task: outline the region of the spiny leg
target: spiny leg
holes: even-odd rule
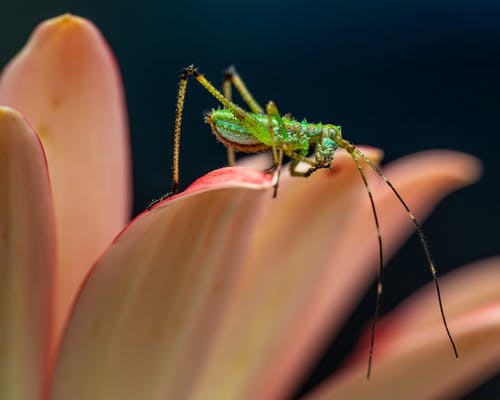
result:
[[[173,175],[171,191],[157,199],[151,201],[147,208],[149,211],[156,204],[177,193],[179,185],[179,164],[180,142],[180,134],[185,97],[187,86],[187,78],[186,69],[184,69],[180,76],[175,118],[174,137],[173,160]],[[187,68],[193,68],[191,66]]]
[[[229,100],[219,91],[192,65],[183,69],[180,78],[179,88],[176,112],[174,135],[173,170],[172,192],[167,195],[162,197],[164,198],[170,195],[177,193],[179,185],[179,152],[181,127],[183,110],[188,77],[192,76],[213,96],[226,108],[231,111],[240,122],[243,125],[253,133],[257,139],[264,143],[269,139],[268,129],[247,112]]]
[[[187,75],[184,69],[180,77],[175,119],[174,136],[173,163],[173,179],[172,183],[171,194],[174,194],[178,192],[179,182],[179,164],[180,142],[180,136],[183,110],[184,106],[185,97],[187,86]]]
[[[379,256],[379,268],[377,280],[377,285],[376,302],[373,320],[371,325],[369,355],[366,378],[369,380],[371,373],[371,369],[373,357],[373,352],[375,340],[375,336],[376,324],[380,314],[382,294],[383,268],[383,254],[382,237],[381,235],[379,221],[372,193],[369,186],[361,164],[360,163],[356,154],[350,153],[353,159],[361,176],[370,201],[371,206],[378,238]]]

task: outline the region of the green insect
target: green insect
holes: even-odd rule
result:
[[[349,153],[357,167],[369,197],[378,235],[379,263],[375,312],[371,327],[367,374],[368,380],[371,373],[376,323],[379,316],[382,291],[383,264],[382,241],[376,207],[360,159],[379,175],[393,192],[415,226],[429,266],[435,285],[442,321],[456,358],[458,358],[457,349],[447,324],[442,302],[435,264],[428,243],[421,226],[417,221],[404,200],[393,185],[376,165],[351,143],[343,138],[340,125],[300,122],[288,116],[282,116],[274,103],[270,101],[264,110],[254,98],[232,65],[226,70],[223,85],[223,94],[218,90],[192,65],[181,71],[175,120],[172,191],[157,202],[177,192],[179,187],[179,153],[182,117],[188,78],[192,76],[211,94],[220,102],[224,108],[210,111],[205,117],[213,132],[227,148],[229,165],[234,165],[234,151],[249,153],[272,151],[273,165],[271,170],[277,174],[273,197],[276,196],[283,157],[287,156],[291,161],[289,168],[292,176],[307,177],[317,170],[323,168],[332,168],[335,151],[340,147]],[[233,84],[251,111],[245,110],[232,101],[232,86]],[[298,163],[306,163],[310,167],[305,171],[297,170]],[[313,157],[309,158],[311,148]]]

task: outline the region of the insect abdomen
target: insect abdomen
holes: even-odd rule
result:
[[[240,152],[252,153],[264,151],[269,149],[269,146],[261,142],[244,126],[240,122],[230,111],[223,109],[219,110],[213,110],[205,116],[205,120],[211,127],[213,132],[222,143]]]

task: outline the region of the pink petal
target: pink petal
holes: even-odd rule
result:
[[[344,371],[307,398],[311,399],[356,398],[382,399],[389,398],[422,399],[458,398],[478,384],[500,371],[500,291],[500,257],[476,263],[448,275],[441,281],[447,316],[451,330],[458,347],[459,359],[455,359],[437,313],[435,302],[435,288],[431,283],[382,321],[379,339],[379,349],[375,356],[374,373],[369,383],[364,377],[366,370],[366,355],[366,342],[359,350],[355,362]]]
[[[55,371],[52,399],[181,399],[183,390],[189,389],[190,380],[195,376],[207,351],[216,326],[228,302],[228,293],[239,273],[243,253],[263,197],[267,200],[271,198],[271,177],[251,170],[240,168],[228,168],[213,172],[198,181],[184,193],[160,203],[149,212],[144,212],[125,229],[95,266],[82,290],[72,314]]]
[[[127,221],[130,201],[130,188],[129,153],[124,98],[118,69],[108,46],[95,26],[87,20],[69,15],[65,15],[40,24],[25,47],[6,68],[0,81],[0,104],[7,104],[21,111],[40,135],[47,157],[56,212],[58,251],[58,267],[56,277],[56,336],[61,328],[77,289],[92,264]]]
[[[354,236],[359,240],[373,232],[365,228],[369,207],[356,167],[347,154],[339,153],[333,172],[320,171],[308,179],[282,177],[277,199],[271,199],[270,190],[263,194],[226,181],[223,188],[213,187],[209,192],[192,189],[155,207],[151,214],[144,214],[128,227],[101,260],[84,288],[64,343],[55,378],[55,398],[63,398],[70,393],[81,393],[88,397],[135,398],[142,392],[149,398],[283,398],[317,351],[332,319],[336,325],[351,305],[338,295],[344,295],[354,279],[362,279],[352,290],[358,294],[372,277],[366,263],[371,250],[350,252],[348,261],[331,268],[332,254],[342,254]],[[463,169],[477,167],[475,160],[462,154],[446,153],[437,171],[422,168],[428,156],[409,162],[415,172],[395,182],[409,201],[417,192],[405,193],[416,184],[424,195],[416,210],[416,214],[447,191],[471,180],[472,176]],[[388,217],[388,226],[397,231],[409,230],[401,216],[383,206],[389,196],[375,187],[376,200],[383,200],[381,218]],[[207,288],[215,283],[223,291],[214,298]],[[351,223],[364,214],[363,226],[355,228]],[[226,169],[221,173],[240,172],[249,170]],[[378,155],[374,150],[366,150],[372,158]],[[175,277],[169,267],[176,268]],[[262,204],[262,214],[256,211]],[[97,362],[100,368],[90,368]]]
[[[239,284],[205,367],[202,381],[196,385],[196,393],[201,399],[204,393],[210,393],[216,398],[283,398],[293,389],[295,384],[308,368],[326,340],[345,318],[366,286],[374,278],[377,259],[377,239],[367,195],[352,159],[345,153],[339,153],[332,173],[320,170],[307,180],[283,176],[276,201],[268,202],[253,236],[253,241]],[[424,214],[441,198],[450,191],[471,182],[478,174],[477,160],[463,154],[443,152],[427,154],[397,162],[393,168],[406,170],[404,175],[388,173],[417,216]],[[370,178],[379,212],[387,255],[413,230],[407,216],[384,186],[373,182],[374,174],[366,170]],[[380,156],[368,148],[365,153],[372,158]]]
[[[35,133],[18,112],[5,107],[0,107],[0,324],[0,398],[19,399],[40,399],[47,375],[48,345],[50,336],[52,300],[51,295],[53,270],[55,263],[55,234],[53,208],[46,162],[41,144]]]

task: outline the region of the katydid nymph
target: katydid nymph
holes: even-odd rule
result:
[[[424,251],[435,286],[442,322],[456,358],[458,358],[458,352],[447,323],[441,297],[435,263],[431,254],[429,245],[421,226],[400,194],[375,163],[347,140],[343,138],[340,126],[331,124],[311,123],[296,120],[286,115],[282,116],[273,101],[268,102],[265,109],[256,101],[233,66],[226,69],[222,92],[216,88],[192,65],[182,70],[180,77],[175,121],[174,140],[172,191],[153,204],[178,192],[179,185],[179,153],[182,117],[188,79],[192,77],[202,85],[223,107],[206,113],[205,119],[218,139],[227,147],[229,166],[234,165],[234,152],[254,153],[266,151],[271,151],[273,163],[271,171],[277,174],[273,197],[277,195],[279,176],[284,156],[291,160],[289,167],[291,176],[306,178],[319,169],[333,167],[334,152],[338,149],[344,149],[352,158],[359,172],[370,201],[371,208],[378,237],[379,261],[375,309],[370,332],[370,345],[368,359],[367,380],[371,374],[376,325],[379,316],[382,291],[383,263],[382,240],[375,203],[361,162],[363,162],[377,174],[394,194],[415,226],[419,239]],[[248,107],[248,111],[232,102],[232,85],[237,90]],[[300,163],[306,164],[309,168],[304,171],[297,168]]]

